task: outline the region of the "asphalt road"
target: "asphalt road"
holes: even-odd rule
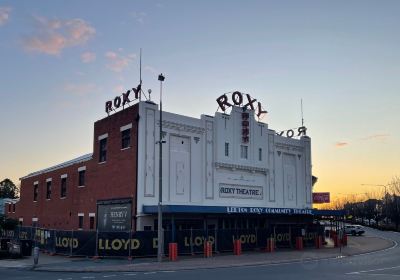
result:
[[[280,279],[284,280],[293,279],[299,280],[304,279],[322,279],[326,280],[333,279],[376,279],[380,280],[389,279],[400,279],[400,246],[396,246],[400,241],[400,233],[388,232],[381,232],[376,230],[368,229],[366,234],[379,236],[393,240],[397,243],[391,248],[382,251],[355,256],[341,258],[283,264],[246,267],[189,270],[185,271],[138,272],[104,273],[76,273],[54,272],[43,272],[13,269],[0,269],[0,279],[3,280],[11,279],[16,280],[22,279],[59,280],[86,280],[94,279],[98,280],[117,279],[169,279],[173,280],[182,279],[204,279],[209,280],[216,279],[220,280],[253,279]]]

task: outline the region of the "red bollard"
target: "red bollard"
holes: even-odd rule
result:
[[[266,251],[268,252],[272,252],[270,253],[274,252],[275,248],[275,243],[274,238],[267,238],[267,246]]]
[[[241,243],[240,239],[238,240],[234,240],[234,255],[241,255],[242,250],[241,247]]]
[[[333,237],[332,238],[334,243],[334,247],[338,247],[339,245],[339,240],[337,235],[335,234],[331,236]]]
[[[342,242],[343,246],[347,246],[347,234],[344,233],[343,235],[343,239]]]
[[[206,241],[204,244],[204,257],[208,258],[211,257],[212,257],[212,243],[210,241]]]
[[[303,237],[296,237],[296,250],[303,250]]]
[[[177,243],[169,243],[169,260],[172,261],[176,261],[177,259],[177,251],[178,253],[177,247]]]
[[[315,241],[315,248],[318,249],[322,248],[322,236],[316,236]]]

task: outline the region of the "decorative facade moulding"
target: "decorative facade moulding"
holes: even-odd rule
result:
[[[222,168],[234,170],[239,170],[256,173],[260,173],[265,175],[268,173],[268,169],[266,168],[257,167],[251,166],[241,165],[218,162],[214,162],[216,163],[214,164],[216,168]]]
[[[183,124],[170,121],[163,121],[163,128],[166,128],[174,130],[183,131],[196,134],[204,134],[205,130],[205,128]],[[157,125],[159,125],[159,123],[161,122],[157,121]]]
[[[284,143],[275,143],[275,148],[278,149],[289,151],[303,152],[305,148],[297,146]]]

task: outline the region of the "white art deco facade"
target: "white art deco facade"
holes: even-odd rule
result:
[[[198,227],[219,228],[262,226],[270,220],[290,221],[310,217],[312,205],[312,185],[311,144],[309,136],[301,135],[298,139],[280,136],[265,123],[257,122],[255,111],[239,106],[233,106],[229,114],[216,112],[214,116],[202,115],[199,119],[166,112],[163,112],[162,128],[165,142],[163,146],[163,209],[166,225],[174,223],[180,228]],[[138,148],[137,193],[136,218],[137,230],[154,230],[156,226],[158,198],[159,166],[159,115],[158,106],[151,102],[139,102]]]

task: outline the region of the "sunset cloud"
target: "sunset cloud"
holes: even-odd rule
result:
[[[95,61],[96,57],[96,54],[92,52],[85,52],[81,54],[81,61],[84,63],[89,63]]]
[[[335,145],[335,147],[340,148],[344,147],[350,144],[347,142],[336,142]]]
[[[105,57],[109,60],[108,61],[107,67],[111,70],[115,72],[120,72],[127,68],[132,61],[136,58],[136,54],[130,54],[126,56],[112,51],[109,51],[105,53]]]
[[[25,40],[25,48],[30,51],[52,55],[59,55],[63,49],[76,46],[83,45],[86,43],[95,35],[96,31],[92,26],[83,20],[78,18],[67,20],[54,19],[50,20],[44,17],[35,17],[37,25],[37,29],[35,34]]]
[[[4,25],[9,19],[11,10],[11,8],[7,7],[0,7],[0,26]]]

